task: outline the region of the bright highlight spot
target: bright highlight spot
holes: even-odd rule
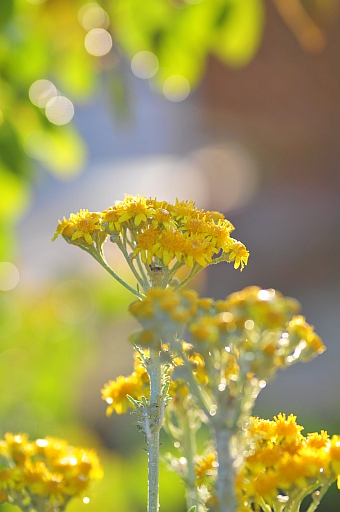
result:
[[[31,86],[29,90],[29,97],[32,103],[40,108],[44,108],[51,99],[57,96],[57,89],[51,81],[45,79],[41,79],[34,82]]]
[[[85,504],[89,504],[90,502],[90,498],[88,497],[84,497],[83,500],[84,505]]]
[[[258,296],[259,300],[266,301],[267,301],[273,298],[275,294],[275,291],[272,289],[268,289],[270,290],[261,290],[258,292]]]
[[[74,115],[74,107],[72,102],[67,98],[63,96],[57,96],[48,101],[45,112],[47,119],[54,124],[58,125],[62,125],[66,124],[71,121]]]
[[[254,329],[255,325],[253,320],[248,319],[248,320],[245,321],[244,325],[245,329],[250,330]]]
[[[7,291],[13,289],[18,284],[19,280],[19,272],[16,266],[9,262],[0,262],[0,290]]]
[[[49,442],[45,439],[37,439],[36,441],[36,445],[42,448],[44,448],[48,446],[49,444]]]
[[[107,28],[109,25],[109,18],[107,12],[100,6],[95,2],[91,2],[82,6],[79,10],[78,16],[79,22],[86,30],[91,30],[95,28]]]
[[[102,56],[107,54],[111,50],[112,46],[112,39],[110,34],[105,29],[101,28],[94,28],[88,32],[85,38],[85,47],[88,52],[89,53],[94,56]]]
[[[163,85],[163,93],[166,98],[171,101],[175,102],[179,102],[185,100],[188,96],[190,92],[190,85],[188,80],[184,76],[180,75],[172,75],[166,79]]]
[[[132,72],[139,78],[144,79],[148,79],[153,77],[157,72],[159,68],[158,60],[155,54],[149,51],[140,51],[132,58],[131,65]]]

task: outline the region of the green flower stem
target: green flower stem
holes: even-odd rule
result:
[[[195,505],[197,512],[200,512],[201,508],[200,500],[198,490],[195,484],[196,479],[195,466],[195,460],[197,452],[196,443],[196,429],[194,425],[192,425],[191,416],[186,409],[185,410],[182,406],[178,412],[178,417],[180,430],[180,434],[179,438],[182,452],[187,462],[187,473],[185,478],[186,492],[186,502],[188,510]]]
[[[133,288],[115,273],[113,269],[109,266],[105,260],[102,255],[92,251],[88,251],[101,266],[107,270],[109,274],[113,277],[124,287],[139,298],[142,299],[143,295],[139,292]]]
[[[136,257],[137,265],[144,282],[144,291],[145,291],[151,287],[149,280],[145,272],[145,270],[140,257],[140,253],[138,253]]]
[[[136,270],[132,261],[124,245],[120,240],[118,237],[118,240],[115,242],[123,254],[125,259],[127,262],[131,271],[139,283],[143,288],[144,289],[145,284],[143,280]]]
[[[182,262],[177,261],[169,271],[169,279],[171,279],[174,275],[180,268],[184,266],[184,263]]]
[[[149,429],[146,436],[148,448],[148,503],[147,512],[158,512],[159,508],[159,435],[163,420],[164,410],[164,404],[161,397],[161,388],[162,384],[161,365],[159,351],[150,348],[150,358],[148,370],[150,381],[150,408],[155,408],[155,417],[152,424]]]
[[[259,503],[264,512],[272,512],[272,507],[268,504],[267,504],[263,498],[260,498],[259,501]],[[280,509],[276,509],[274,503],[273,508],[274,512],[282,512],[282,504]]]
[[[312,502],[307,510],[307,512],[314,512],[317,508],[319,505],[323,497],[326,493],[331,484],[331,482],[327,483],[325,483],[321,488],[318,494],[314,493],[312,495]]]
[[[193,397],[208,419],[211,417],[210,413],[212,402],[209,395],[204,389],[199,386],[192,372],[192,367],[190,362],[185,354],[182,349],[180,342],[176,342],[175,346],[179,355],[180,355],[183,360],[188,371],[186,377],[188,381],[189,387]]]
[[[219,512],[236,512],[237,508],[237,500],[235,490],[235,479],[234,458],[232,455],[232,443],[234,435],[233,430],[214,422],[214,431],[216,443],[216,448],[218,455],[218,475],[216,485],[216,492],[219,504]]]

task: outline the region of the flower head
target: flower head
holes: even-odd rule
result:
[[[174,273],[185,264],[196,273],[210,264],[222,261],[234,262],[234,267],[242,270],[247,263],[249,253],[243,244],[230,237],[233,226],[221,213],[196,209],[194,201],[180,201],[176,199],[174,204],[141,196],[132,196],[126,195],[124,200],[118,202],[101,212],[91,212],[82,210],[59,222],[53,241],[61,234],[67,242],[91,252],[92,248],[100,249],[108,234],[111,242],[116,243],[128,261],[130,268],[135,264],[134,272],[135,276],[140,272],[139,283],[143,282],[144,289],[149,288],[144,281],[147,275],[153,285],[153,279],[150,273],[150,266],[155,265],[160,267],[170,283]],[[142,264],[147,271],[141,269]]]
[[[56,239],[60,234],[70,243],[76,245],[87,243],[89,246],[93,244],[93,240],[94,234],[98,231],[102,231],[102,227],[100,221],[101,217],[100,213],[90,212],[87,210],[80,210],[79,213],[71,214],[69,219],[64,218],[63,222],[60,221],[52,241]],[[104,234],[104,239],[107,237]]]
[[[27,505],[32,504],[32,508],[54,512],[62,510],[70,499],[81,494],[88,489],[92,481],[102,479],[102,470],[97,456],[94,451],[90,451],[83,448],[70,446],[66,441],[50,437],[30,441],[26,434],[15,434],[7,433],[4,439],[0,441],[1,451],[0,488],[0,502],[14,502],[23,510],[27,510]]]

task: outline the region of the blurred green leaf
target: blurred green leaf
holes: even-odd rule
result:
[[[14,173],[19,176],[27,177],[28,165],[27,157],[24,152],[22,145],[14,128],[9,120],[5,120],[0,127],[0,163]]]
[[[1,0],[0,5],[0,29],[8,23],[12,16],[14,11],[14,0]]]
[[[215,55],[228,64],[234,66],[244,66],[252,59],[259,46],[263,30],[264,20],[264,7],[261,0],[230,0],[221,2],[216,21],[216,30],[213,34],[213,40],[212,49]]]
[[[51,127],[47,130],[38,129],[32,132],[26,137],[26,150],[29,156],[40,161],[54,174],[61,178],[72,178],[79,174],[84,164],[86,155],[86,149],[82,140],[74,129],[74,128],[68,125]]]
[[[28,206],[29,202],[29,189],[27,183],[21,180],[20,177],[11,172],[4,166],[0,164],[0,216],[1,222],[12,224],[16,222],[24,212]]]

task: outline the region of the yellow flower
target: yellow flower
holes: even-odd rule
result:
[[[162,259],[165,266],[168,266],[172,260],[176,257],[178,261],[181,261],[186,247],[186,240],[181,232],[173,229],[168,229],[170,230],[163,231],[158,241],[154,247],[154,252],[158,258]]]
[[[93,243],[92,234],[97,230],[101,230],[100,219],[100,214],[98,213],[89,212],[86,210],[80,210],[80,212],[74,215],[72,218],[73,225],[75,230],[71,238],[74,240],[81,238],[84,238],[86,242],[90,245]]]
[[[206,267],[210,263],[212,262],[212,256],[218,252],[212,243],[205,239],[202,235],[195,234],[185,239],[184,255],[185,261],[188,267],[192,269],[194,262],[199,263],[202,267]]]
[[[247,266],[249,256],[249,252],[244,245],[240,242],[231,238],[231,243],[226,243],[223,247],[224,252],[228,253],[229,261],[234,261],[234,268],[237,269],[240,267],[241,272],[246,264]]]
[[[142,260],[144,264],[148,263],[149,265],[152,263],[153,257],[156,251],[159,246],[159,241],[161,234],[160,230],[152,226],[136,234],[136,240],[137,246],[133,253],[133,256],[136,256],[140,251]]]
[[[102,212],[102,224],[108,223],[107,224],[110,232],[116,231],[120,231],[121,226],[119,220],[120,214],[115,206],[113,206]]]
[[[0,489],[4,490],[5,489],[9,487],[14,487],[15,485],[15,474],[12,468],[4,468],[0,470]]]
[[[117,379],[113,381],[109,381],[102,390],[102,399],[106,401],[109,406],[106,411],[107,416],[110,416],[114,411],[118,414],[123,414],[127,412],[128,408],[133,408],[132,404],[126,396],[129,395],[136,400],[140,399],[143,393],[143,383],[136,373],[126,377],[122,376],[117,377]]]
[[[211,477],[216,476],[217,473],[218,463],[216,459],[216,453],[210,453],[204,457],[200,458],[196,463],[194,467],[196,476],[196,486],[200,486],[204,484],[211,483]]]
[[[230,238],[230,232],[235,229],[234,227],[228,220],[224,219],[223,220],[219,219],[217,223],[211,222],[207,223],[206,230],[207,235],[207,239],[212,241],[218,248],[222,248],[226,247],[228,248],[233,239]]]
[[[285,440],[293,439],[294,440],[298,438],[303,428],[302,426],[296,424],[296,417],[292,413],[287,417],[282,413],[281,413],[276,416],[275,415],[274,419],[276,426],[275,432],[278,439],[286,438]]]
[[[171,218],[171,215],[169,211],[164,207],[159,206],[155,211],[152,216],[152,226],[155,228],[159,228],[163,227],[166,229],[174,228],[175,229],[177,228],[177,224],[175,220]]]
[[[65,217],[63,222],[60,221],[52,241],[56,239],[59,234],[64,236],[64,237],[68,242],[77,244],[76,240],[83,238],[88,245],[92,245],[94,232],[103,230],[100,223],[101,215],[98,213],[90,212],[87,210],[80,210],[79,213],[73,214],[71,213],[70,217],[67,221]]]
[[[277,474],[273,471],[269,471],[264,474],[260,474],[254,481],[253,483],[256,494],[266,499],[275,499],[278,492],[279,482]]]
[[[148,217],[155,211],[148,206],[146,198],[142,196],[131,196],[125,195],[124,201],[116,203],[117,210],[120,214],[118,221],[120,224],[129,220],[132,219],[135,226],[139,226],[142,222],[146,222]]]
[[[200,317],[197,322],[190,323],[189,329],[194,341],[200,343],[202,342],[213,343],[218,339],[219,332],[215,322],[213,318],[207,316],[205,317]]]
[[[177,220],[185,220],[188,216],[192,216],[194,214],[198,212],[198,211],[195,207],[195,205],[194,201],[190,200],[186,201],[179,201],[176,197],[175,204],[173,205],[169,205],[170,212],[173,218]]]

